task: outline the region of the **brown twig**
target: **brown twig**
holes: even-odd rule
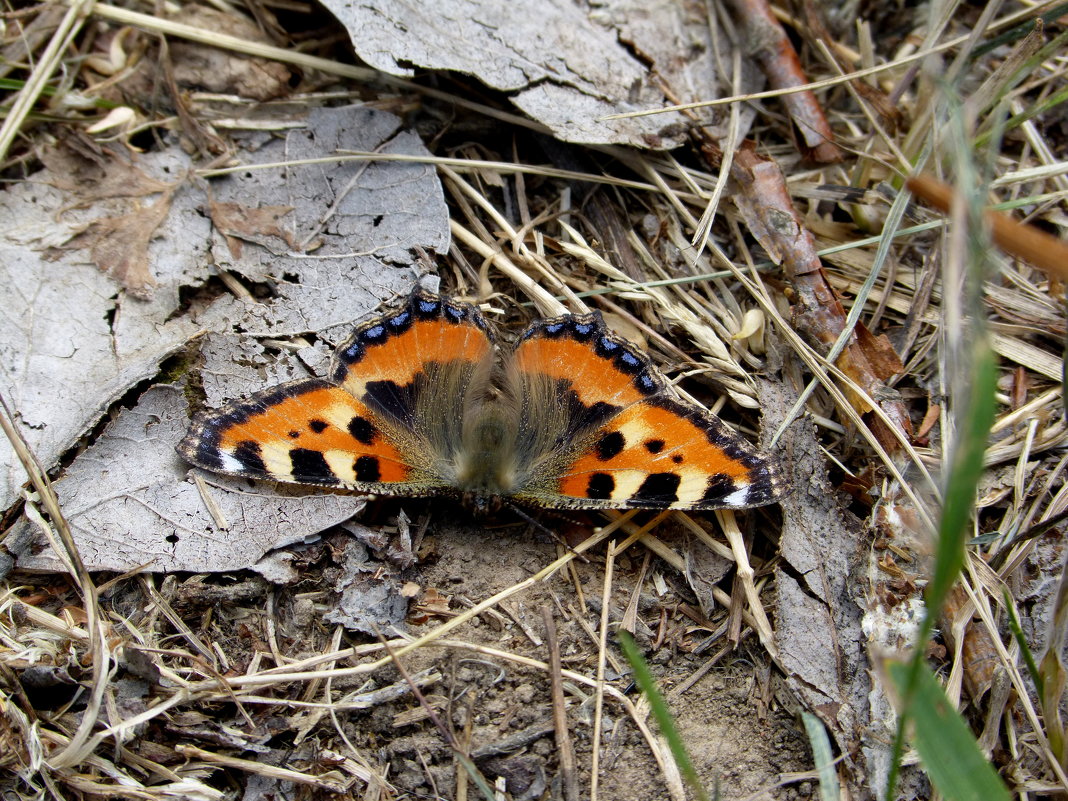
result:
[[[817,252],[815,241],[793,203],[783,174],[777,163],[760,155],[750,146],[744,146],[736,153],[732,175],[738,183],[736,202],[754,236],[775,261],[782,264],[793,289],[791,300],[794,326],[805,336],[828,348],[832,347],[846,328],[847,318],[841,301],[828,280]],[[873,334],[858,321],[835,363],[871,398],[887,397],[885,382],[894,375],[904,371],[904,366],[886,337]],[[912,425],[905,404],[893,397],[879,400],[879,406],[894,426],[907,437],[912,436]],[[895,454],[901,447],[899,438],[886,429],[880,417],[872,415],[867,418],[873,433],[888,452]],[[862,414],[872,411],[864,399],[846,389],[852,407]]]
[[[732,0],[732,4],[744,27],[749,46],[774,89],[786,89],[809,83],[793,45],[766,0]],[[808,160],[818,163],[834,163],[842,160],[842,152],[835,143],[833,133],[820,105],[810,90],[785,95],[781,98],[791,119],[798,147]]]
[[[1030,224],[1019,222],[1003,212],[988,210],[982,215],[990,226],[993,240],[1001,249],[1024,260],[1054,277],[1068,282],[1068,244]],[[948,214],[953,203],[954,191],[952,187],[927,174],[917,174],[906,179],[906,187],[917,196],[943,213]]]
[[[551,608],[546,604],[542,609],[545,629],[546,643],[549,654],[550,674],[554,724],[564,791],[565,801],[578,801],[580,794],[574,749],[568,728],[563,690],[562,664],[556,627]]]

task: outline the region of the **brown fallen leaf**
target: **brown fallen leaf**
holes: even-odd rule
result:
[[[958,631],[962,631],[960,644],[964,685],[974,703],[978,705],[982,697],[990,690],[1000,661],[989,631],[977,616],[972,616],[959,630],[955,624],[958,616],[969,600],[967,594],[961,586],[957,586],[951,592],[942,611],[941,624],[944,635],[951,647],[955,647]]]
[[[138,202],[134,210],[118,216],[98,218],[89,224],[86,229],[68,241],[67,246],[75,248],[89,248],[92,261],[100,270],[117,279],[132,296],[144,300],[150,299],[156,283],[148,260],[148,247],[157,230],[169,213],[174,191],[166,191],[152,205],[144,206]]]
[[[40,159],[48,170],[48,183],[75,197],[65,208],[83,208],[101,200],[125,197],[144,197],[174,190],[178,182],[168,183],[153,178],[140,169],[137,164],[123,153],[100,145],[87,136],[79,134],[67,136],[53,146],[43,149]]]
[[[284,244],[286,250],[293,250],[295,246],[291,231],[278,222],[284,217],[294,210],[292,206],[264,206],[255,208],[232,202],[223,202],[212,199],[209,204],[209,211],[213,224],[226,238],[231,255],[236,259],[242,258],[244,241],[252,241],[269,248],[272,244]]]
[[[235,95],[263,102],[283,96],[290,91],[291,70],[282,63],[244,56],[225,50],[194,42],[175,39],[169,43],[174,79],[179,87],[197,87],[209,92]],[[173,17],[173,21],[263,44],[277,44],[264,35],[255,22],[235,13],[213,9],[204,5],[182,5],[180,12]]]

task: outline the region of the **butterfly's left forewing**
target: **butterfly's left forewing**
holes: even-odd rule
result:
[[[187,461],[210,470],[246,477],[411,496],[456,491],[448,470],[454,443],[459,441],[467,397],[493,347],[481,315],[472,307],[417,289],[401,309],[358,326],[336,353],[329,378],[290,382],[198,415],[177,450]]]
[[[690,509],[743,508],[772,503],[783,489],[776,464],[708,412],[678,398],[646,356],[624,340],[607,331],[599,315],[568,315],[535,323],[522,335],[513,354],[513,372],[529,413],[523,418],[537,421],[527,435],[537,439],[520,447],[530,471],[515,497],[548,507]]]

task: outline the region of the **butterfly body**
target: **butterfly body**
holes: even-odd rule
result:
[[[358,326],[337,352],[328,378],[290,382],[197,416],[178,449],[185,459],[208,470],[260,479],[345,488],[401,496],[448,495],[481,509],[494,509],[502,498],[554,508],[741,508],[771,503],[783,488],[776,465],[707,411],[678,399],[645,355],[607,330],[599,314],[567,315],[535,322],[525,330],[509,353],[500,351],[482,315],[474,307],[416,289],[402,308]]]

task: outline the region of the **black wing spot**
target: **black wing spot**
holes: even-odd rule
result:
[[[647,451],[652,454],[658,454],[664,449],[666,442],[661,439],[651,439],[645,441],[643,444]]]
[[[709,477],[707,482],[706,489],[702,497],[702,501],[707,502],[716,502],[736,491],[737,487],[731,477],[723,473],[718,473]]]
[[[611,475],[604,473],[595,473],[590,476],[587,487],[586,494],[589,499],[602,499],[606,500],[611,499],[615,486],[615,481]]]
[[[371,422],[362,416],[357,415],[352,417],[348,424],[348,431],[354,439],[365,445],[372,445],[377,434],[377,430]]]
[[[666,507],[678,500],[677,491],[681,481],[681,477],[674,473],[655,473],[648,475],[637,491],[629,500],[631,505],[645,507],[659,508]]]
[[[671,458],[672,462],[676,464],[680,464],[684,462],[684,457],[679,454],[674,454]]]
[[[308,427],[315,433],[320,434],[329,427],[327,422],[319,419],[313,419],[309,421]]]
[[[619,455],[626,446],[626,441],[624,435],[619,431],[613,431],[604,435],[596,444],[595,448],[598,459],[602,461],[607,461]]]
[[[619,412],[620,407],[600,401],[588,406],[580,401],[578,395],[571,387],[571,382],[562,379],[558,384],[557,396],[563,398],[567,408],[566,417],[569,421],[568,436],[600,426],[607,420]]]
[[[288,432],[288,436],[293,439],[298,439],[300,436],[300,432],[296,430],[291,430]]]
[[[353,468],[356,480],[360,482],[375,482],[379,481],[381,476],[379,460],[377,457],[365,455],[355,460]]]
[[[239,442],[233,452],[233,457],[241,463],[245,471],[249,473],[263,475],[267,473],[266,467],[261,456],[261,449],[259,443],[251,440]]]
[[[296,448],[289,451],[291,463],[291,473],[293,478],[310,483],[335,484],[339,481],[328,465],[322,452],[317,450],[301,448]]]

